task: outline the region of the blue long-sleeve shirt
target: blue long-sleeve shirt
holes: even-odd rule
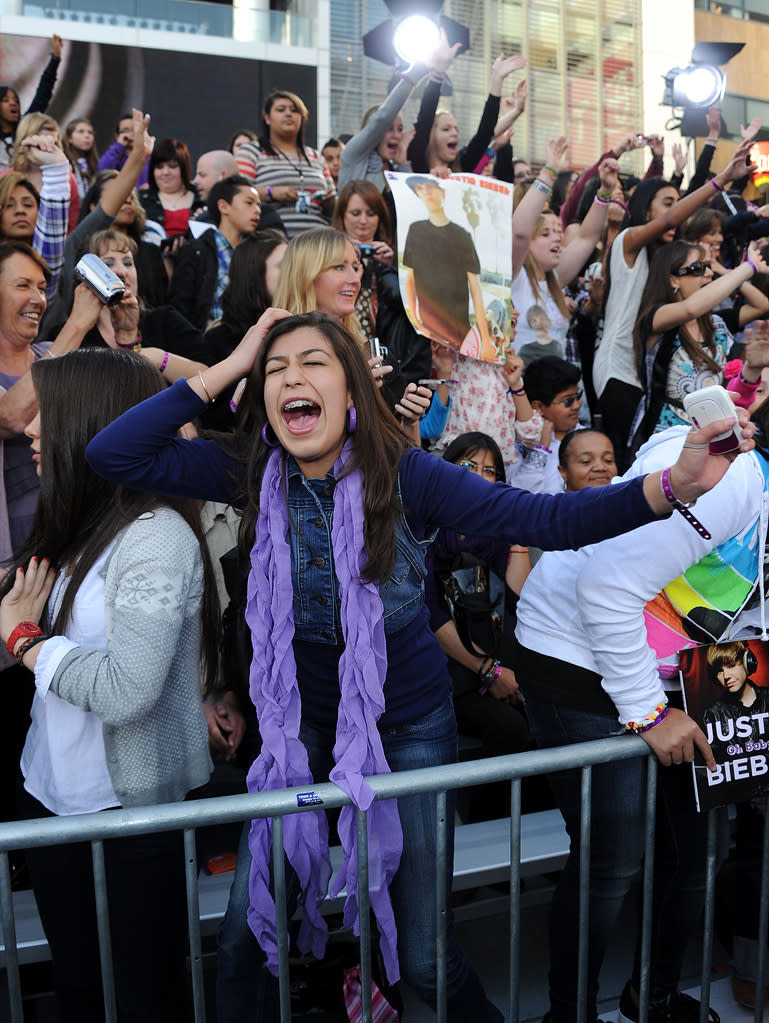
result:
[[[403,455],[398,472],[405,519],[413,536],[420,541],[442,526],[483,536],[550,549],[574,548],[631,530],[656,518],[642,493],[643,479],[561,495],[536,495],[479,479],[472,473],[412,447]],[[124,485],[162,494],[228,502],[238,499],[244,467],[224,453],[212,440],[183,440],[176,435],[181,425],[199,415],[207,405],[181,380],[172,387],[128,411],[93,439],[86,450],[89,463],[99,474]],[[379,727],[392,727],[418,718],[438,707],[450,689],[446,659],[431,630],[427,608],[423,603],[418,614],[403,628],[387,637],[388,670],[384,688],[386,708]],[[321,725],[333,727],[339,698],[338,672],[339,644],[301,643],[295,639],[294,646],[304,714]]]

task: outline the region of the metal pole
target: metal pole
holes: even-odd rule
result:
[[[591,814],[592,768],[588,766],[582,768],[581,781],[580,853],[579,886],[579,927],[578,950],[578,990],[577,1023],[587,1023],[587,977],[589,946],[588,938],[589,916],[589,883]]]
[[[195,1023],[205,1023],[205,1001],[202,962],[202,954],[198,884],[197,858],[195,836],[195,830],[185,829],[184,836],[185,870],[190,958]]]
[[[23,1023],[23,1008],[19,969],[17,940],[13,907],[9,858],[7,853],[0,854],[0,909],[6,960],[11,1018],[11,1023]]]
[[[357,808],[356,815],[358,879],[358,896],[360,931],[360,970],[362,1023],[371,1023],[372,1015],[371,990],[371,929],[370,925],[369,868],[367,822],[367,812]]]
[[[107,1023],[116,1023],[117,1019],[114,984],[110,928],[103,841],[98,840],[91,843],[94,878],[94,887],[99,947],[105,1015]]]
[[[288,933],[286,899],[286,883],[283,838],[283,817],[272,817],[272,850],[274,886],[276,913],[276,926],[279,968],[280,1023],[291,1023],[291,1014],[288,957]]]
[[[699,1018],[700,1023],[708,1023],[709,1017],[710,981],[715,912],[714,898],[716,874],[718,815],[715,810],[711,810],[708,815],[707,848],[705,887],[705,907],[703,939],[701,998]]]
[[[639,999],[639,1020],[647,1020],[650,995],[650,965],[651,953],[653,893],[654,889],[654,863],[656,811],[657,763],[656,758],[652,756],[647,761],[646,814],[646,827],[642,897],[641,969]]]
[[[436,793],[436,894],[436,910],[437,916],[436,939],[436,967],[437,995],[436,1013],[438,1023],[447,1023],[447,904],[446,880],[447,860],[447,797],[445,789]]]
[[[520,859],[521,833],[521,778],[511,779],[510,867],[509,926],[510,939],[509,954],[509,998],[511,1018],[512,1023],[518,1023],[520,1008]]]

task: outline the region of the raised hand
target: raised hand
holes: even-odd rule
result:
[[[35,134],[22,140],[21,145],[30,163],[39,167],[66,162],[67,159],[62,150],[57,146],[54,138],[48,134]]]
[[[682,174],[686,166],[688,158],[684,148],[681,143],[674,143],[672,147],[672,152],[676,170],[676,174]]]
[[[547,163],[557,174],[564,170],[568,169],[568,143],[566,138],[562,136],[551,140],[546,144]]]
[[[425,62],[428,68],[438,74],[445,74],[451,64],[455,58],[461,46],[461,42],[457,42],[453,46],[449,46],[447,36],[445,30],[441,28],[440,37],[440,41],[437,47]]]
[[[602,191],[606,193],[613,193],[619,184],[618,171],[619,173],[619,164],[617,160],[611,158],[607,158],[600,163],[598,171]]]
[[[492,67],[490,93],[493,95],[500,95],[505,78],[515,71],[522,69],[526,64],[525,58],[521,55],[517,54],[506,57],[503,53],[496,58]]]

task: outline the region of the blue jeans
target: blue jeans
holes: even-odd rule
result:
[[[650,993],[652,1002],[662,1000],[677,987],[687,940],[700,915],[703,902],[707,816],[696,812],[690,764],[661,768],[658,775]],[[592,772],[592,808],[588,943],[588,1021],[595,1020],[599,975],[607,945],[625,899],[641,872],[645,831],[646,759],[641,758],[595,766]],[[553,1023],[573,1023],[577,1014],[577,956],[579,925],[579,893],[580,771],[566,771],[548,776],[571,839],[571,851],[560,877],[551,909],[550,934],[550,997]],[[539,747],[552,747],[607,737],[622,732],[616,718],[570,708],[539,698],[533,687],[526,694],[530,724]],[[640,903],[639,899],[636,955],[632,979],[637,991],[640,983]]]
[[[398,931],[399,958],[402,977],[433,1008],[436,1000],[436,883],[443,883],[450,893],[453,871],[453,826],[449,824],[447,873],[439,882],[435,869],[436,819],[434,795],[429,793],[399,799],[398,804],[404,839],[400,865],[390,890]],[[247,924],[248,880],[251,859],[247,843],[247,823],[238,849],[237,866],[226,914],[220,929],[217,965],[217,1007],[219,1023],[271,1023],[278,1018],[277,982],[264,967],[264,956]],[[387,762],[393,772],[456,762],[456,723],[449,699],[441,707],[417,721],[381,732]],[[448,1019],[453,1023],[464,1023],[472,1018],[480,1023],[501,1023],[503,1016],[486,998],[480,980],[453,937],[451,916],[449,912],[447,952]],[[328,779],[334,736],[303,723],[300,736],[308,751],[313,778],[318,781]],[[447,821],[454,821],[454,794],[448,792]]]

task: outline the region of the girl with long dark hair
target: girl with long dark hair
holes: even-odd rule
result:
[[[640,377],[644,385],[644,399],[637,416],[638,426],[633,432],[632,444],[636,450],[651,434],[673,425],[691,424],[682,402],[686,395],[709,384],[722,382],[722,371],[733,340],[723,321],[713,310],[743,284],[755,276],[769,274],[769,266],[763,261],[759,244],[752,243],[746,260],[733,270],[714,280],[708,255],[703,247],[679,240],[663,246],[655,253],[641,301],[633,336]],[[763,314],[765,302],[755,307],[747,300],[739,314],[740,323],[745,325]]]
[[[31,366],[40,412],[27,427],[40,480],[40,500],[29,538],[16,555],[1,588],[0,635],[14,657],[34,674],[35,694],[21,765],[25,781],[18,812],[21,818],[76,814],[179,800],[207,781],[211,768],[199,686],[201,655],[207,682],[216,668],[215,597],[205,578],[207,558],[194,506],[106,481],[87,465],[84,451],[91,438],[122,412],[164,388],[159,374],[145,360],[124,351],[78,351]],[[185,892],[181,835],[175,833],[107,842],[105,848],[117,1001],[121,1018],[133,1021],[175,1019],[185,1000]],[[99,1020],[103,1012],[91,859],[87,845],[32,849],[27,856],[33,888],[51,951],[60,1021]],[[163,920],[162,928],[146,928],[149,918]]]
[[[250,680],[264,747],[249,776],[250,789],[272,789],[331,777],[369,814],[371,876],[382,881],[371,898],[381,927],[384,958],[391,981],[401,973],[427,1002],[435,1003],[436,886],[451,887],[453,841],[450,833],[445,875],[435,874],[435,802],[419,794],[393,803],[375,801],[362,776],[453,761],[456,757],[456,730],[444,657],[426,619],[422,589],[425,549],[440,526],[551,548],[592,542],[670,513],[659,473],[611,488],[589,488],[572,495],[533,495],[482,479],[410,445],[381,399],[358,341],[333,319],[319,312],[290,317],[284,310],[269,310],[228,359],[126,413],[91,443],[87,456],[95,470],[121,483],[160,493],[236,502],[244,508],[240,543],[252,564],[246,615],[255,648]],[[277,985],[253,965],[256,950],[247,930],[246,855],[241,857],[220,945],[218,1019],[228,1020],[264,1001],[267,986],[274,1005],[261,1018],[272,1019]],[[305,892],[300,948],[323,950],[326,928],[318,909],[330,875],[325,814],[315,812],[291,816],[285,850]],[[269,889],[269,824],[258,820],[251,827],[250,924],[274,971],[277,960],[275,909]],[[691,443],[668,474],[677,499],[690,502],[719,479],[730,463],[699,444],[726,427],[723,421],[691,434]],[[449,1021],[502,1020],[450,932],[447,969]],[[225,449],[213,440],[181,440],[177,430],[244,374],[249,379],[239,408],[239,432]],[[346,807],[339,822],[345,860],[339,879],[345,885],[352,917],[358,880],[353,808]],[[746,426],[744,448],[752,446]]]

